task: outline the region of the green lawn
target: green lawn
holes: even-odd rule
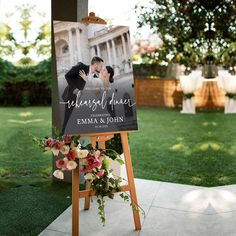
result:
[[[177,110],[173,110],[150,108],[140,108],[138,111],[138,116],[139,132],[130,134],[130,141],[134,170],[135,176],[141,178],[188,184],[204,186],[213,186],[231,184],[236,184],[236,114],[225,115],[221,112],[200,112],[195,115],[181,114]]]
[[[39,147],[37,147],[29,136],[29,133],[42,137],[50,134],[51,126],[51,108],[46,107],[34,107],[30,108],[0,108],[0,164],[0,236],[30,236],[37,235],[52,221],[71,204],[71,189],[70,185],[61,183],[53,184],[51,181],[51,165],[52,161],[49,155],[43,154]]]
[[[221,112],[201,112],[194,115],[184,115],[175,110],[151,108],[138,108],[138,117],[139,131],[130,134],[130,143],[135,177],[148,179],[204,186],[213,186],[236,183],[236,115],[225,115]],[[29,136],[29,132],[40,137],[51,134],[51,107],[31,107],[29,108],[0,108],[0,191],[0,236],[36,235],[40,232],[63,211],[71,204],[71,188],[69,184],[51,183],[51,165],[52,161],[49,154],[45,155],[33,142]]]

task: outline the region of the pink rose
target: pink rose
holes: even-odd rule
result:
[[[60,159],[56,161],[56,167],[59,169],[66,169],[66,165],[67,163],[62,159]]]
[[[69,160],[73,160],[74,161],[77,157],[77,153],[76,149],[73,149],[69,151],[66,155],[66,156]]]
[[[104,156],[99,156],[98,160],[101,162],[103,162],[104,158]]]
[[[84,167],[80,169],[80,172],[83,173],[88,173],[93,171],[93,167]]]
[[[72,136],[70,135],[64,135],[63,138],[64,142],[67,144],[71,142],[72,140]]]
[[[88,155],[87,160],[88,162],[88,166],[95,168],[96,167],[100,167],[102,165],[101,161],[95,158],[96,157],[92,155]]]
[[[45,142],[45,146],[48,147],[52,147],[54,143],[54,139],[52,138],[48,138]]]
[[[98,173],[96,174],[100,177],[102,177],[104,175],[105,171],[104,169],[100,169]]]
[[[61,150],[64,144],[64,142],[56,140],[54,144],[55,149],[60,150]]]

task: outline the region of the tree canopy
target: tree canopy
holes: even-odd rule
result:
[[[157,33],[163,42],[162,47],[150,53],[147,53],[146,56],[154,60],[158,63],[171,61],[188,65],[207,64],[221,64],[227,66],[236,65],[236,0],[197,0],[152,0],[146,5],[136,5],[135,10],[138,15],[138,27],[141,28],[148,25],[150,28],[152,33]]]
[[[6,21],[0,23],[0,45],[1,43],[0,52],[0,57],[3,58],[10,55],[13,57],[19,52],[22,56],[18,63],[19,65],[32,64],[33,62],[32,58],[29,56],[32,51],[36,51],[38,56],[43,55],[47,58],[51,55],[51,30],[49,21],[45,17],[45,13],[39,12],[38,13],[35,5],[24,4],[22,5],[16,6],[16,12],[10,12],[6,14]],[[41,23],[36,26],[34,18],[36,14],[39,19],[41,19]],[[12,22],[11,20],[14,15],[18,22]],[[17,31],[15,25],[17,24],[18,28]]]

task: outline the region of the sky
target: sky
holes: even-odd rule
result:
[[[142,36],[140,37],[146,39],[150,33],[148,28],[140,30],[141,29],[137,29],[137,16],[134,10],[135,5],[138,4],[147,5],[149,0],[118,0],[120,1],[112,0],[89,0],[89,12],[93,11],[98,16],[104,19],[111,19],[112,25],[126,25],[130,27],[131,37],[131,42],[133,42],[135,35],[136,37],[138,33]],[[37,11],[46,13],[45,21],[46,20],[50,21],[51,17],[51,0],[0,0],[0,22],[6,21],[5,14],[9,12],[15,12],[15,6],[21,4],[19,5],[27,4],[36,5]],[[18,38],[22,37],[22,34],[18,33],[19,31],[19,25],[17,25],[17,16],[13,15],[10,19],[11,26],[12,26],[16,35],[14,35]],[[39,25],[42,23],[40,18],[36,15],[34,18],[34,26]],[[29,56],[34,60],[42,60],[34,53]],[[17,53],[14,59],[10,61],[18,61],[21,57],[20,53]],[[32,31],[32,37],[35,35]]]

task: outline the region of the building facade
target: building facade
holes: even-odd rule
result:
[[[124,26],[109,26],[93,24],[88,25],[72,22],[58,22],[54,22],[54,38],[57,62],[57,69],[58,75],[63,74],[79,62],[82,62],[86,64],[90,64],[90,61],[93,56],[99,56],[104,60],[104,64],[112,66],[115,72],[114,80],[124,77],[128,73],[132,72],[130,44],[130,37],[129,28]]]

